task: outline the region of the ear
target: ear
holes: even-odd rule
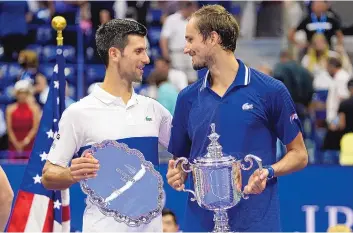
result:
[[[109,59],[113,61],[118,62],[120,60],[121,56],[121,52],[118,48],[112,47],[110,49],[109,47],[108,53]]]
[[[217,32],[213,31],[210,33],[210,35],[209,39],[212,46],[216,46],[214,45],[220,44],[221,41],[220,40],[219,34]]]

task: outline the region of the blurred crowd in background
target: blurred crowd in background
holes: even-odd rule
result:
[[[65,75],[67,80],[66,99],[66,107],[90,93],[94,84],[103,80],[105,67],[96,54],[94,35],[97,27],[113,18],[133,18],[148,27],[148,52],[152,62],[145,68],[143,83],[134,85],[136,92],[156,99],[173,114],[177,96],[182,89],[204,76],[205,70],[197,71],[193,70],[189,56],[183,53],[185,41],[184,35],[187,18],[196,10],[204,4],[221,4],[237,18],[241,29],[236,55],[251,67],[282,81],[288,89],[296,105],[298,116],[301,120],[306,144],[310,155],[310,164],[330,164],[353,165],[353,90],[351,52],[349,48],[353,33],[353,17],[349,16],[352,2],[302,1],[151,1],[4,1],[0,2],[0,152],[0,158],[11,162],[26,161],[30,156],[44,104],[48,94],[49,84],[55,63],[56,47],[56,32],[51,26],[51,21],[54,16],[61,15],[66,19],[68,25],[64,31],[64,55],[66,59]],[[284,146],[278,141],[278,158],[284,154]]]

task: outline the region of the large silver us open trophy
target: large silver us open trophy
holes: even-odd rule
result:
[[[190,199],[192,202],[196,200],[199,206],[208,210],[214,211],[214,227],[213,232],[230,232],[228,220],[227,210],[237,205],[241,198],[247,199],[248,197],[242,191],[242,178],[241,169],[248,170],[252,168],[254,159],[256,161],[260,169],[262,169],[262,160],[254,155],[246,155],[244,161],[249,163],[248,167],[244,166],[241,161],[231,156],[225,156],[222,151],[222,147],[218,142],[220,135],[217,134],[215,130],[215,125],[213,122],[211,125],[212,132],[208,137],[211,142],[207,148],[208,152],[204,157],[196,158],[193,163],[189,163],[188,159],[183,157],[177,159],[175,165],[176,168],[181,161],[181,168],[187,173],[192,172],[194,183],[194,187],[195,191],[184,189],[183,191],[192,193],[194,197]]]

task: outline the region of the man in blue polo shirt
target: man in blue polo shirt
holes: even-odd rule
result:
[[[209,5],[200,9],[191,16],[186,28],[186,44],[184,52],[191,56],[194,69],[198,70],[204,68],[208,69],[206,76],[183,90],[179,94],[172,124],[172,129],[169,150],[175,157],[188,157],[190,161],[195,158],[206,154],[209,141],[207,137],[211,133],[210,123],[215,123],[217,132],[220,136],[219,142],[223,147],[223,153],[234,156],[238,159],[243,159],[246,154],[253,154],[261,158],[265,167],[261,172],[255,168],[242,173],[243,179],[244,193],[252,194],[248,200],[242,200],[234,207],[228,210],[229,223],[232,231],[247,231],[251,232],[262,231],[281,231],[280,225],[277,177],[285,175],[302,169],[307,165],[308,157],[301,133],[301,125],[296,113],[293,102],[287,89],[281,82],[246,66],[243,62],[234,57],[239,28],[235,18],[220,5]],[[213,212],[202,209],[197,203],[189,200],[187,206],[184,218],[183,230],[191,232],[212,231],[214,226],[213,217]],[[187,176],[179,167],[174,170],[175,160],[170,160],[167,176],[168,182],[173,188],[179,191],[183,190],[185,180]],[[276,162],[276,141],[278,137],[287,147],[287,153],[280,161]]]

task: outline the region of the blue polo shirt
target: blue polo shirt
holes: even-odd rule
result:
[[[244,65],[242,61],[238,60],[239,66],[237,76],[223,97],[218,96],[210,87],[208,71],[204,78],[189,86],[179,93],[172,125],[171,137],[168,151],[177,157],[187,157],[191,162],[194,158],[205,155],[210,141],[207,137],[211,133],[210,123],[216,123],[216,132],[221,135],[219,141],[223,148],[223,153],[242,159],[248,154],[253,154],[263,159],[263,165],[270,165],[276,163],[276,141],[278,137],[285,145],[290,143],[301,131],[301,124],[296,114],[294,104],[288,91],[282,82]],[[277,178],[268,182],[265,190],[259,195],[251,195],[248,200],[242,200],[234,207],[228,210],[229,223],[232,231],[248,232],[265,231],[281,231],[280,224]],[[189,196],[184,218],[183,231],[191,232],[212,231],[214,226],[213,219],[213,212],[202,209],[196,202],[191,202]],[[248,171],[243,171],[243,189],[247,183],[249,176],[258,168],[255,163],[253,168]],[[189,180],[193,188],[193,182],[189,174]]]

